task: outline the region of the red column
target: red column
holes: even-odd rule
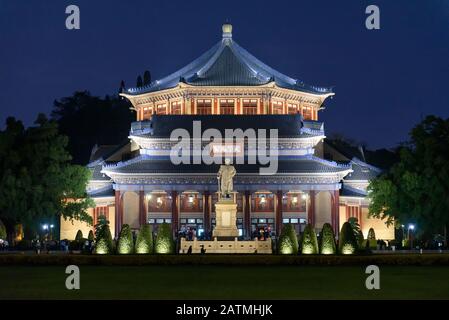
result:
[[[282,200],[283,194],[282,190],[278,190],[276,194],[276,201],[277,199],[276,206],[276,235],[279,236],[281,232],[282,226]]]
[[[315,225],[315,192],[314,190],[310,190],[309,193],[309,197],[308,216],[308,223],[312,225],[313,228]]]
[[[146,223],[145,200],[145,195],[143,190],[140,190],[139,193],[139,219],[140,225],[144,225]]]
[[[119,190],[115,190],[115,237],[117,238],[120,232],[122,225],[123,221],[122,219],[123,215],[122,212],[122,208],[121,193]]]
[[[244,224],[246,236],[251,237],[251,227],[250,212],[251,194],[249,190],[245,190],[244,197],[245,197],[244,218]]]
[[[362,207],[360,205],[357,207],[358,213],[358,222],[361,230],[362,228]]]
[[[340,228],[340,215],[339,208],[340,208],[339,201],[339,190],[334,190],[334,197],[335,215],[335,228],[334,232],[336,236],[338,235]]]
[[[210,229],[210,203],[209,205],[210,192],[206,190],[203,194],[204,198],[204,204],[203,202],[204,208],[204,218],[203,216],[204,222],[204,231],[207,237],[209,235]]]
[[[175,236],[177,236],[178,228],[179,213],[178,210],[178,192],[174,190],[171,192],[172,204],[172,218],[171,216],[172,222],[172,230],[175,234]]]

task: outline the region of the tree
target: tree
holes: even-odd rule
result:
[[[136,83],[136,87],[141,88],[143,85],[143,81],[141,76],[139,75],[137,78]]]
[[[71,96],[62,98],[55,101],[51,116],[53,120],[57,121],[61,133],[65,135],[69,138],[68,150],[73,157],[72,163],[84,165],[88,163],[94,145],[118,145],[128,140],[129,129],[132,121],[135,121],[135,115],[130,111],[131,105],[127,99],[122,99],[116,96],[112,97],[107,96],[103,98],[93,96],[87,91],[76,92]],[[99,125],[105,123],[109,125]]]
[[[123,93],[125,90],[125,82],[122,80],[121,79],[120,86],[118,92],[119,93]]]
[[[144,73],[143,78],[143,86],[146,86],[150,84],[151,82],[151,75],[150,71],[146,70]]]
[[[103,214],[98,217],[98,222],[95,226],[95,239],[96,243],[95,248],[95,254],[111,254],[113,251],[113,242],[112,237],[109,226],[109,222]]]
[[[353,228],[349,222],[345,222],[342,227],[341,229],[339,241],[339,252],[342,254],[355,254],[358,248],[357,241]]]
[[[173,254],[174,252],[174,242],[172,232],[169,224],[165,223],[163,223],[159,225],[155,243],[155,252],[159,254]]]
[[[384,219],[388,225],[395,223],[399,225],[413,223],[418,226],[417,232],[430,239],[433,233],[444,233],[447,241],[447,229],[449,222],[449,119],[443,119],[433,116],[429,116],[411,130],[409,141],[400,147],[400,161],[382,175],[371,181],[368,187],[368,195],[370,199],[369,213],[372,217]]]
[[[117,253],[120,254],[129,254],[133,253],[134,249],[134,245],[133,236],[130,228],[128,224],[124,224],[120,233],[117,246]]]
[[[317,254],[319,253],[318,248],[318,243],[316,234],[314,229],[311,224],[308,224],[305,228],[303,234],[301,244],[301,253],[304,254]]]
[[[278,246],[278,253],[281,254],[294,254],[294,255],[298,254],[298,241],[295,229],[294,229],[293,225],[289,224],[284,224],[283,228],[279,237]]]
[[[0,239],[2,239],[3,240],[7,238],[7,234],[6,229],[2,221],[0,219]]]
[[[323,226],[321,236],[320,254],[336,254],[336,246],[334,233],[332,227],[329,223],[325,223]]]
[[[86,188],[91,172],[85,167],[70,164],[71,157],[67,149],[68,138],[58,133],[58,124],[54,121],[50,121],[40,113],[33,127],[25,128],[21,122],[11,118],[7,118],[6,127],[0,134],[0,215],[6,227],[9,238],[13,238],[15,226],[20,224],[37,227],[43,221],[62,218],[71,220],[75,219],[91,223],[92,219],[86,210],[94,204],[86,193]]]
[[[94,241],[94,234],[92,230],[90,230],[88,234],[88,240],[90,241]]]
[[[153,237],[151,227],[149,224],[145,224],[141,226],[141,227],[136,240],[135,250],[137,254],[149,254],[153,253]]]
[[[354,217],[350,217],[348,221],[349,222],[351,226],[355,236],[357,240],[358,246],[361,247],[363,243],[364,239],[364,237],[360,227],[360,224],[358,223],[358,219]]]

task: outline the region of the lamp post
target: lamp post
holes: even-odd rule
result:
[[[408,238],[410,242],[410,249],[414,248],[413,247],[413,231],[415,227],[413,224],[409,224],[408,227]]]

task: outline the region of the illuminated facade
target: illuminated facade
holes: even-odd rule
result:
[[[192,134],[193,121],[201,121],[202,132],[212,128],[224,135],[226,129],[278,129],[277,151],[278,155],[277,172],[272,175],[259,175],[260,164],[235,164],[237,171],[234,184],[238,206],[237,223],[242,239],[253,238],[260,229],[278,236],[283,223],[292,223],[299,234],[309,222],[319,231],[326,221],[332,225],[336,234],[347,218],[354,216],[360,220],[365,237],[370,226],[385,239],[394,238],[394,232],[378,220],[367,218],[366,187],[370,178],[378,174],[379,170],[357,159],[342,162],[330,161],[323,158],[324,125],[318,118],[323,102],[334,94],[331,89],[308,85],[299,80],[288,77],[263,63],[237,44],[232,37],[232,26],[225,23],[221,40],[208,51],[183,68],[144,87],[128,89],[120,95],[130,100],[136,113],[136,121],[132,125],[128,142],[120,146],[93,149],[91,162],[88,166],[93,172],[88,191],[98,206],[90,210],[94,220],[103,213],[110,220],[113,237],[117,235],[123,224],[129,224],[135,231],[144,223],[152,224],[155,230],[163,222],[170,223],[175,235],[193,229],[197,237],[209,237],[215,224],[214,204],[216,200],[218,164],[174,164],[170,159],[170,152],[176,143],[169,138],[175,129],[183,129]],[[77,229],[87,230],[92,227],[83,224],[61,221],[61,238],[74,238]],[[252,150],[246,139],[241,151],[244,159]]]

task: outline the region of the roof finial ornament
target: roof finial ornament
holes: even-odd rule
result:
[[[229,23],[227,22],[222,25],[222,27],[223,35],[222,35],[224,39],[228,39],[232,38],[232,25]]]

